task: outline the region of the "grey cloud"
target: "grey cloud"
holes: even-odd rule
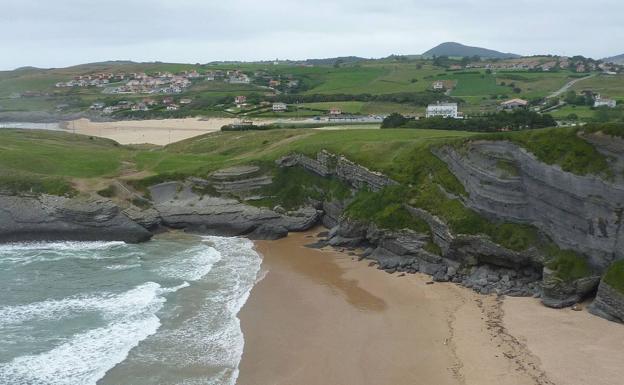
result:
[[[384,56],[394,53],[405,54],[420,53],[438,43],[449,40],[522,54],[550,53],[599,57],[623,53],[624,23],[617,19],[624,13],[624,4],[619,0],[595,0],[590,3],[578,0],[517,0],[513,3],[496,0],[294,0],[288,1],[268,0],[260,1],[238,0],[222,1],[200,0],[110,0],[103,2],[71,0],[40,1],[28,0],[0,0],[0,67],[5,69],[23,65],[62,66],[98,60],[117,59],[205,62],[215,60],[326,57],[339,55]]]

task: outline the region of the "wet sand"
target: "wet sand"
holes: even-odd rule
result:
[[[498,385],[509,384],[549,384],[548,376],[541,369],[539,360],[524,345],[504,331],[502,301],[493,296],[485,297],[450,283],[427,284],[431,278],[421,274],[402,276],[387,273],[368,266],[370,261],[358,261],[352,256],[331,250],[305,249],[304,244],[315,242],[312,233],[296,233],[278,241],[256,241],[257,250],[264,256],[262,270],[266,275],[255,287],[239,315],[245,338],[245,344],[238,384],[304,385],[325,384],[399,385],[406,384],[440,385],[451,384]]]

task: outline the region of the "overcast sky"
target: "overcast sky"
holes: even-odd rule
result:
[[[220,60],[298,59],[355,55],[366,57],[384,57],[391,54],[418,54],[444,41],[452,41],[526,55],[548,53],[566,55],[580,54],[596,58],[624,54],[624,1],[620,0],[382,0],[114,0],[99,1],[77,0],[0,0],[0,69],[11,69],[22,66],[59,67],[89,62],[110,60],[157,61],[199,63]]]

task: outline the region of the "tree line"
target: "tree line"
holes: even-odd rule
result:
[[[484,132],[491,132],[507,130],[517,130],[543,128],[556,126],[556,121],[551,115],[538,113],[523,109],[510,112],[502,111],[497,113],[485,115],[468,119],[456,119],[439,117],[435,117],[418,119],[406,117],[398,113],[394,113],[385,118],[382,123],[381,128],[404,128],[425,129],[454,130]]]

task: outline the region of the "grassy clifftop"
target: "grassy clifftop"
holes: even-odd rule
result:
[[[430,151],[432,146],[451,144],[461,146],[465,141],[476,139],[510,140],[524,147],[546,163],[559,165],[565,170],[581,174],[608,174],[608,160],[578,134],[579,128],[558,128],[485,135],[458,131],[400,129],[336,130],[285,129],[281,130],[213,133],[179,142],[162,148],[138,148],[119,145],[113,141],[65,133],[34,131],[0,130],[0,185],[5,191],[46,192],[55,194],[92,193],[108,185],[100,183],[122,178],[139,187],[166,180],[179,179],[192,175],[203,177],[215,170],[234,165],[254,163],[269,169],[274,168],[274,160],[289,153],[298,152],[313,156],[322,149],[342,155],[373,170],[382,172],[401,183],[400,191],[364,192],[357,195],[346,213],[356,218],[369,218],[388,228],[407,227],[422,230],[422,223],[410,220],[401,206],[406,203],[423,208],[444,219],[455,232],[466,234],[485,234],[498,243],[515,250],[523,250],[538,243],[537,231],[533,227],[508,223],[492,223],[462,204],[455,196],[466,195],[464,188],[443,162]],[[344,191],[340,186],[290,174],[276,174],[276,183],[271,194],[273,200],[259,203],[264,205],[280,204],[291,207],[301,203],[304,196],[315,196],[318,186],[328,194],[343,195]],[[583,129],[622,136],[622,127],[602,127],[592,126]],[[90,191],[88,186],[99,186]]]

